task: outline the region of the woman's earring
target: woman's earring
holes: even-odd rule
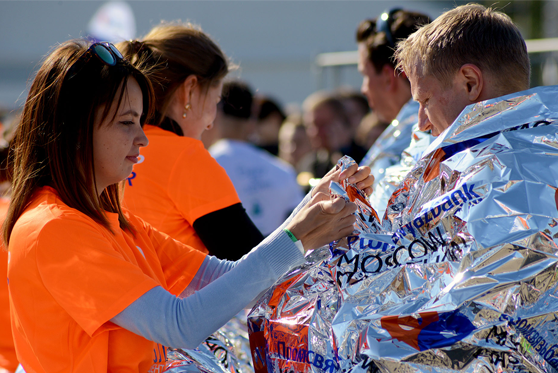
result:
[[[182,117],[185,118],[187,117],[187,113],[191,108],[191,107],[190,103],[189,103],[185,105],[185,110],[187,110],[183,113]]]

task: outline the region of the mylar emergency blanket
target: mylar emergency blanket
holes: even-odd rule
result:
[[[281,280],[261,298],[249,315],[250,342],[256,372],[472,372],[550,372],[558,369],[558,87],[541,87],[468,106],[450,127],[431,144],[391,197],[379,231],[373,220],[355,227],[355,234],[313,252],[305,265],[295,269]]]
[[[369,166],[372,174],[375,178],[374,187],[383,179],[388,168],[399,163],[401,159],[402,152],[408,147],[413,137],[413,126],[418,120],[418,114],[419,104],[411,100],[402,107],[398,115],[382,133],[374,143],[360,163],[360,165]]]
[[[396,190],[409,171],[411,171],[417,162],[421,159],[424,152],[435,139],[429,132],[421,132],[418,128],[418,122],[413,127],[411,140],[409,145],[401,154],[401,160],[397,163],[384,169],[383,177],[379,180],[375,180],[374,185],[374,189],[369,198],[369,202],[376,210],[379,215],[383,216],[389,200],[394,191]]]
[[[175,349],[169,348],[166,353],[167,357],[165,363],[158,363],[152,366],[148,373],[251,373],[253,370],[246,326],[246,312],[242,311],[221,328],[206,339],[201,345],[194,349]]]

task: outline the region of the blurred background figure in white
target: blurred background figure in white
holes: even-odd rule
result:
[[[210,153],[226,171],[235,186],[241,201],[251,219],[264,236],[269,234],[280,225],[304,197],[303,192],[296,180],[296,172],[291,165],[266,151],[258,148],[249,142],[254,130],[254,121],[252,112],[253,96],[251,89],[247,84],[241,81],[224,82],[221,102],[218,106],[217,116],[215,120],[215,125],[222,137],[209,148]]]

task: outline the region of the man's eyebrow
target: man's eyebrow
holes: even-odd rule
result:
[[[417,88],[413,93],[413,89],[411,92],[413,100],[419,102],[424,101],[424,97],[426,93],[423,89]]]

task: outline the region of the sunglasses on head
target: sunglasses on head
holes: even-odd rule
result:
[[[87,50],[72,66],[69,70],[67,79],[70,79],[77,75],[81,70],[92,58],[96,58],[104,64],[110,66],[114,66],[125,60],[119,50],[110,42],[96,42],[90,46]]]
[[[400,8],[394,8],[388,11],[384,11],[377,19],[376,24],[376,33],[383,32],[386,36],[386,38],[390,47],[395,47],[395,41],[393,35],[391,31],[391,24],[393,21],[393,15],[397,12],[401,10]]]

